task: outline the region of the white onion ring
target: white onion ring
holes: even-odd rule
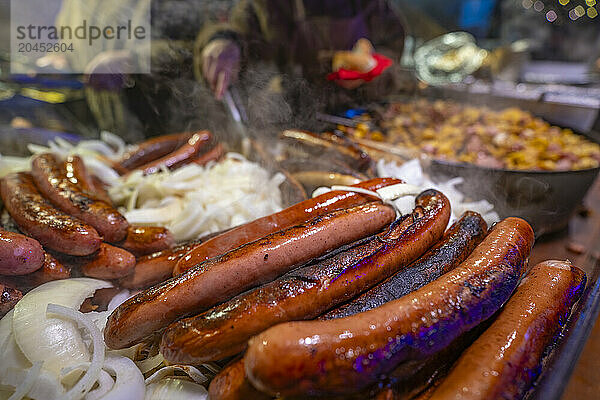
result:
[[[43,362],[35,362],[29,370],[24,380],[16,387],[15,392],[7,400],[19,400],[23,398],[32,388],[34,384],[40,373],[42,366]]]

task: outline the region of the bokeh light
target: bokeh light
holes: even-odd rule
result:
[[[530,9],[533,5],[533,1],[531,0],[523,0],[522,2],[522,6],[526,9]]]
[[[553,22],[557,19],[557,15],[555,11],[551,10],[546,13],[546,18],[549,22]]]
[[[589,18],[594,18],[598,15],[598,11],[593,7],[589,7],[587,11],[587,14]]]
[[[538,0],[534,3],[533,9],[534,7],[534,10],[539,12],[543,10],[544,8],[544,3],[542,1]]]

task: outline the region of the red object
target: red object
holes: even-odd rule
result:
[[[372,55],[376,62],[376,66],[369,71],[364,73],[357,71],[353,70],[341,69],[335,72],[333,72],[327,75],[327,79],[331,81],[338,80],[354,80],[361,79],[365,81],[370,81],[381,74],[387,68],[392,65],[392,60],[380,54],[374,53]]]

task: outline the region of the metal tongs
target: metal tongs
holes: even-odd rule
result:
[[[248,120],[247,114],[242,102],[238,89],[233,85],[224,91],[222,100],[233,122],[231,127],[239,140],[241,144],[240,149],[241,153],[245,156],[249,154],[251,145],[250,140],[250,136],[247,128]]]

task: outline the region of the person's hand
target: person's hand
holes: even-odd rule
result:
[[[359,87],[365,83],[364,79],[360,79],[348,80],[339,79],[335,81],[338,85],[346,89],[351,90],[355,89]]]
[[[233,41],[226,39],[216,39],[211,41],[202,51],[201,58],[202,73],[206,81],[216,98],[220,100],[223,96],[229,85],[237,81],[240,69],[241,52],[239,46]]]
[[[90,61],[86,67],[85,72],[85,80],[88,85],[95,89],[103,90],[116,91],[130,85],[130,81],[125,71],[130,71],[134,61],[130,52],[126,50],[119,50],[115,51],[106,51],[99,54]]]

